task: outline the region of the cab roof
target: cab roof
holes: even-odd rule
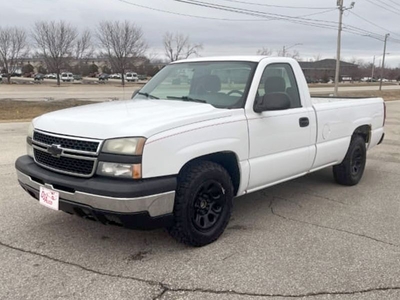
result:
[[[200,62],[219,61],[240,61],[255,62],[259,62],[264,59],[269,57],[267,56],[263,56],[257,55],[259,56],[253,55],[255,56],[224,56],[206,57],[202,57],[186,59],[173,62],[172,64],[178,63],[195,62]]]

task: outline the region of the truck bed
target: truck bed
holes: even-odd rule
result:
[[[361,126],[368,126],[369,136],[368,149],[377,145],[383,134],[384,111],[383,107],[384,103],[382,98],[338,98],[330,97],[324,98],[311,98],[312,104],[315,114],[317,122],[317,134],[316,139],[317,151],[316,160],[314,166],[321,167],[326,164],[334,158],[339,162],[342,160],[348,147],[352,135],[355,130]]]

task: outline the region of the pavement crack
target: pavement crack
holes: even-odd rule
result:
[[[163,285],[162,286],[162,291],[152,299],[154,300],[158,300],[162,299],[162,298],[167,291],[169,291],[169,288]]]
[[[344,205],[348,205],[347,203],[334,199],[327,197],[311,193],[301,192],[300,193],[302,194],[311,196],[325,200],[332,202],[339,203]]]
[[[152,286],[157,286],[163,288],[162,283],[156,281],[143,279],[131,276],[127,276],[115,274],[108,273],[95,270],[72,262],[64,261],[60,259],[49,256],[48,255],[29,250],[24,249],[10,245],[0,241],[0,246],[17,251],[37,256],[59,263],[66,265],[75,267],[88,272],[98,275],[105,276],[122,279],[132,280],[148,284]]]
[[[236,295],[241,296],[264,297],[300,298],[313,297],[328,295],[349,295],[364,294],[373,292],[388,291],[400,290],[400,286],[392,286],[371,288],[349,291],[323,291],[294,294],[276,293],[260,293],[244,292],[233,290],[219,290],[199,288],[174,288],[167,284],[160,281],[143,279],[137,277],[106,273],[85,267],[76,263],[69,262],[48,256],[48,255],[10,245],[0,241],[0,246],[13,250],[47,259],[59,263],[77,268],[97,275],[120,279],[131,280],[157,287],[162,290],[152,300],[160,300],[167,292],[174,293],[184,292],[191,293],[207,293],[217,295]],[[277,216],[289,220],[290,219],[275,213],[273,209],[273,198],[270,203],[271,212]]]
[[[400,248],[400,246],[396,244],[378,239],[364,234],[357,233],[350,231],[342,229],[318,224],[292,218],[282,215],[276,212],[273,207],[273,202],[272,200],[270,206],[271,212],[272,214],[282,219],[305,224],[317,227],[326,229],[340,232],[356,236],[374,241],[382,244],[387,245],[398,248]]]
[[[396,290],[400,290],[400,286],[393,286],[389,287],[384,287],[370,288],[351,291],[327,291],[313,292],[298,294],[271,293],[262,293],[240,292],[232,290],[223,290],[201,289],[190,289],[178,288],[179,289],[170,288],[163,293],[171,292],[175,292],[200,293],[207,293],[217,295],[236,295],[240,296],[261,297],[268,297],[275,298],[279,297],[286,298],[302,298],[323,296],[332,295],[353,295],[370,293],[375,292],[392,291]]]

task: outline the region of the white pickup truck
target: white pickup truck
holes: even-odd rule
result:
[[[311,98],[304,75],[298,63],[293,58],[243,57],[200,58],[175,62],[165,67],[139,91],[135,92],[132,100],[110,102],[67,109],[46,114],[33,120],[27,136],[27,155],[17,159],[16,166],[19,183],[32,196],[47,207],[104,223],[142,229],[166,227],[177,240],[193,246],[202,246],[215,241],[223,232],[229,221],[232,209],[232,199],[333,165],[333,178],[341,185],[356,185],[364,173],[367,150],[382,142],[384,136],[385,106],[381,98],[361,99]]]

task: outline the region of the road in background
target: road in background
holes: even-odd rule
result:
[[[55,100],[73,99],[84,100],[103,101],[105,100],[130,99],[133,91],[142,87],[144,83],[130,83],[123,87],[115,83],[109,83],[103,84],[63,84],[60,88],[54,85],[46,84],[35,85],[31,84],[22,85],[10,85],[4,84],[0,85],[0,99],[30,100],[32,101]],[[379,87],[375,85],[365,86],[352,86],[346,85],[340,87],[339,91],[375,91],[379,89]],[[309,89],[312,94],[324,94],[333,92],[333,87],[325,87],[313,87]],[[385,85],[382,90],[400,90],[400,85]]]
[[[25,154],[25,136],[28,123],[0,123],[0,183],[0,299],[200,299],[247,300],[296,298],[317,300],[334,299],[400,299],[400,125],[400,102],[389,102],[385,142],[369,152],[365,174],[358,186],[346,187],[335,184],[329,168],[286,183],[235,199],[232,219],[225,233],[214,244],[201,248],[191,248],[175,242],[164,230],[142,232],[104,225],[45,208],[23,191],[18,185],[13,163],[18,156]]]

